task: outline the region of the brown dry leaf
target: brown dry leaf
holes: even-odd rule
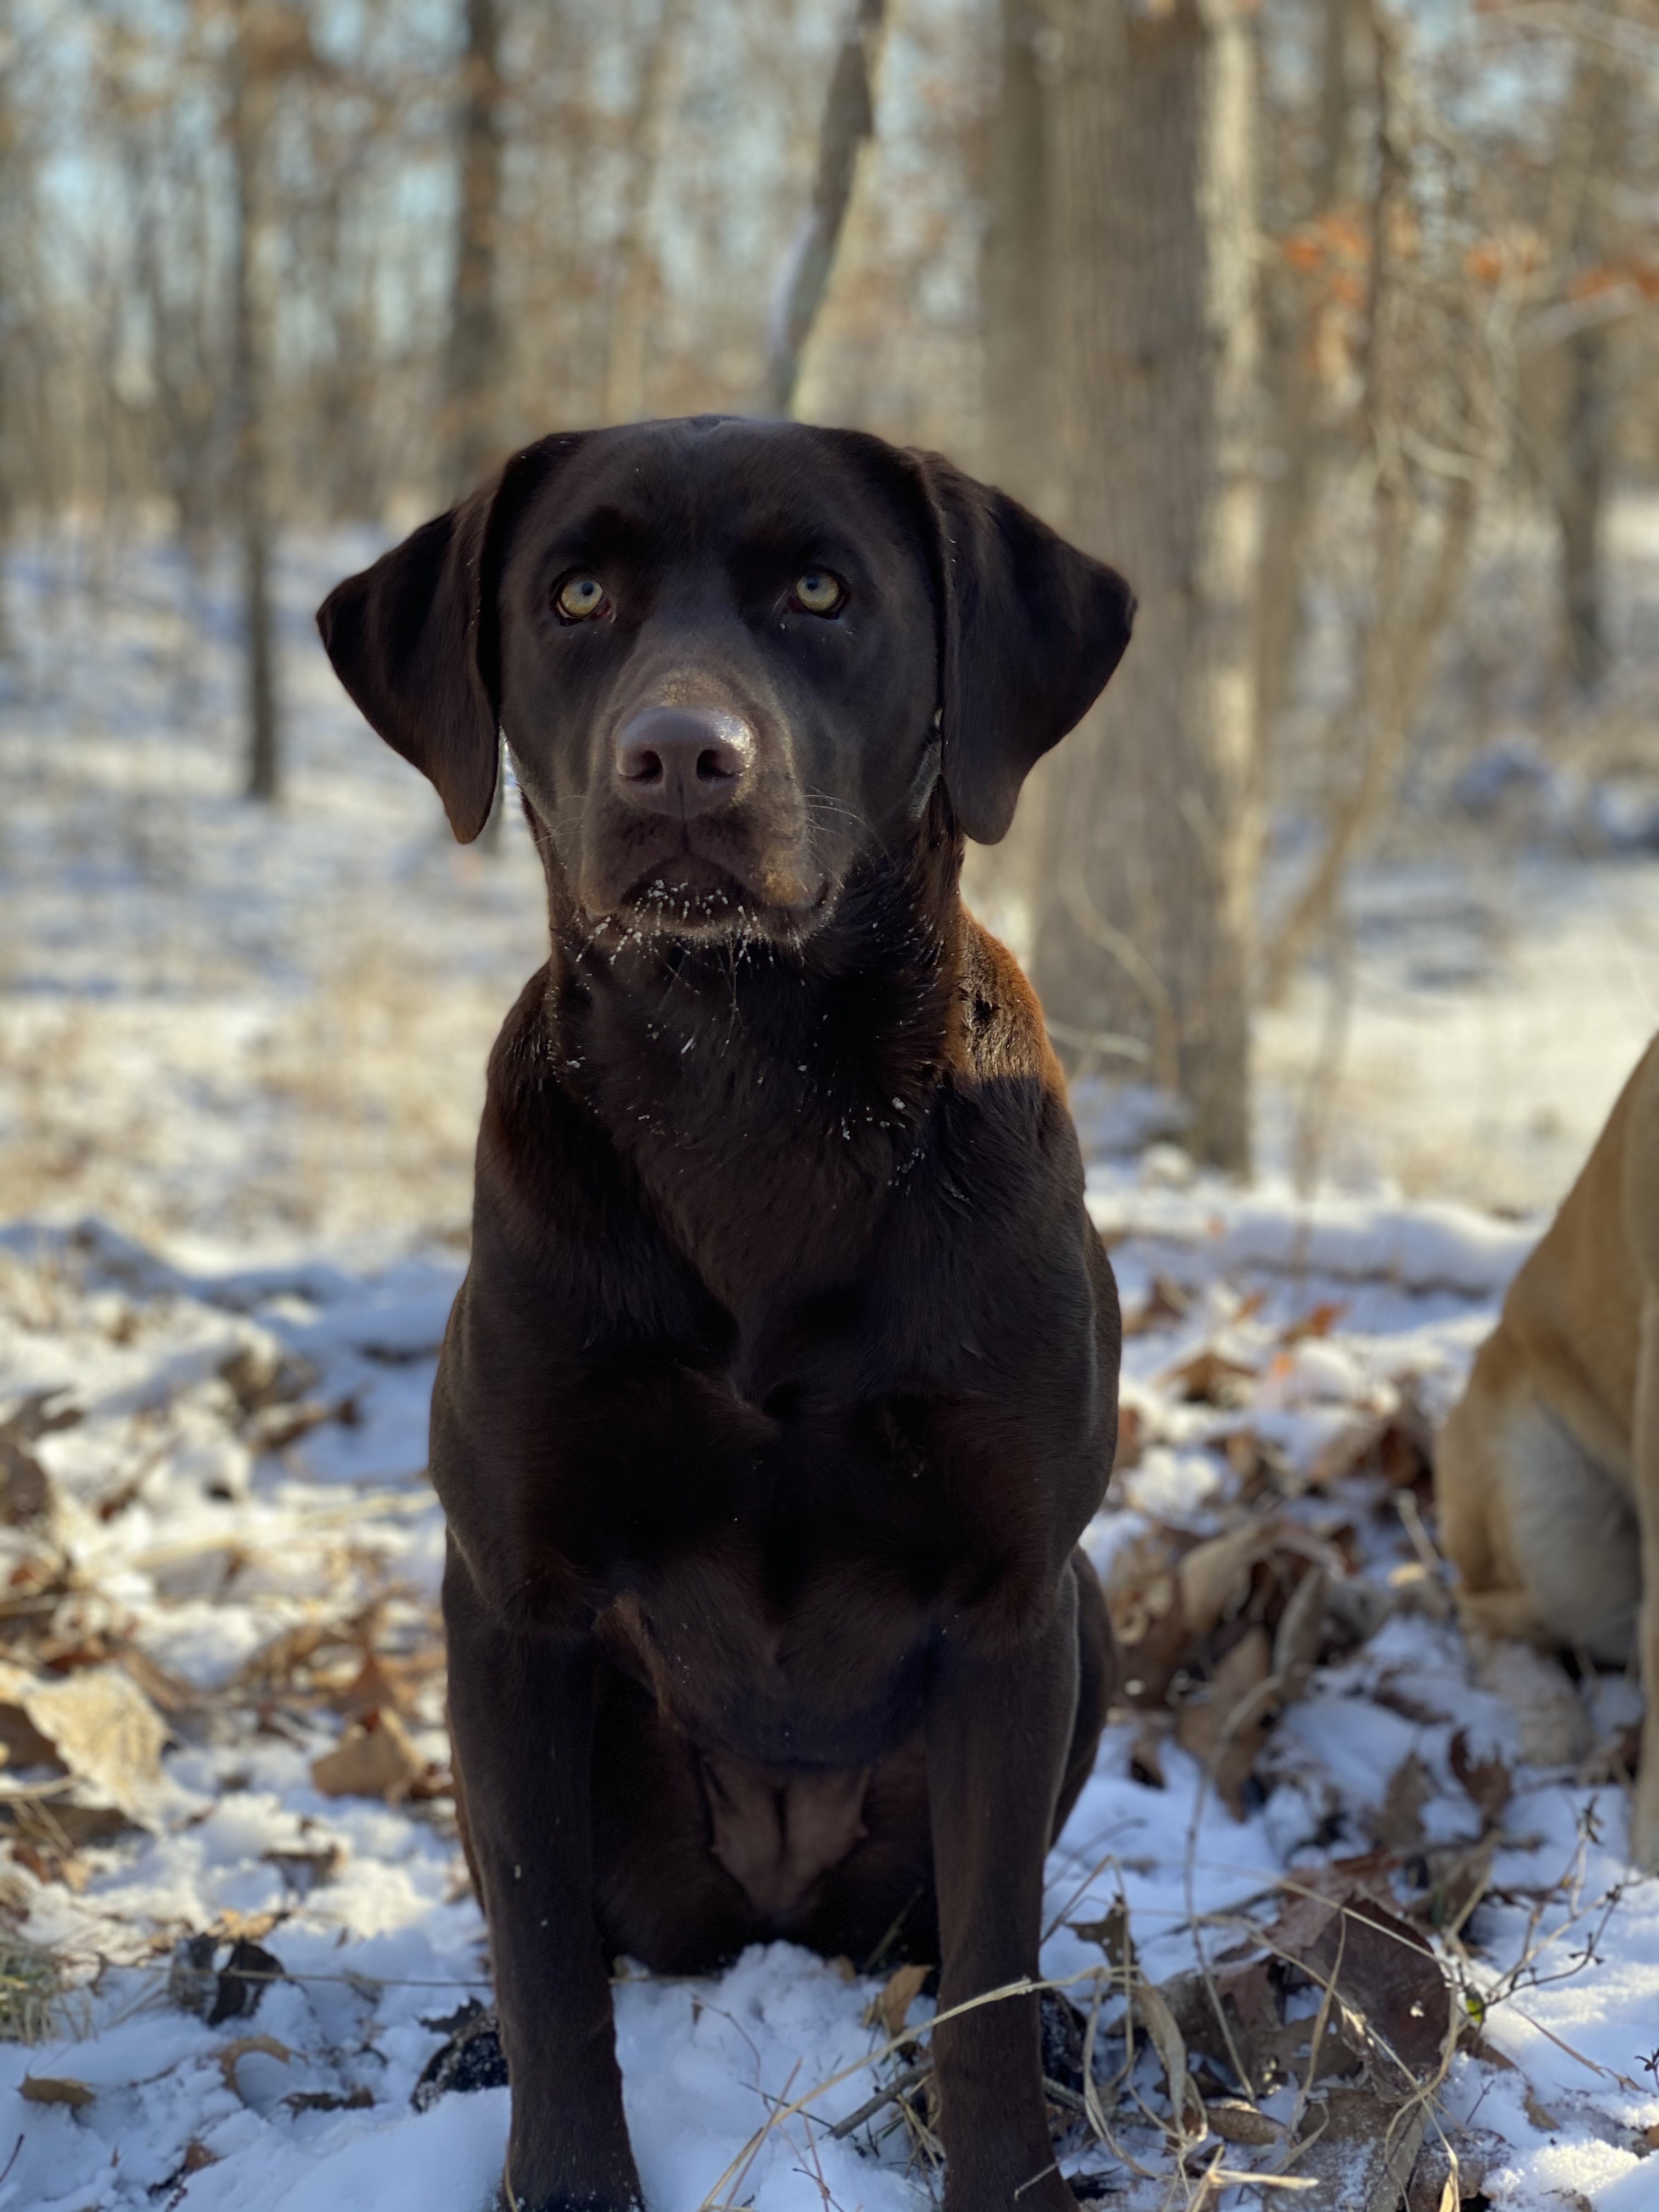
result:
[[[1420,2103],[1407,2110],[1383,2102],[1367,2087],[1331,2088],[1308,2111],[1308,2132],[1317,2135],[1297,2156],[1295,2170],[1325,2184],[1325,2190],[1310,2201],[1342,2206],[1344,2212],[1395,2212],[1407,2187],[1426,2129],[1426,2111]]]
[[[896,1969],[869,2006],[865,2017],[866,2026],[879,2026],[890,2041],[902,2034],[909,2006],[919,1994],[931,1970],[926,1964],[907,1964]]]
[[[410,1711],[413,1701],[402,1670],[384,1662],[372,1651],[365,1656],[356,1677],[348,1684],[330,1692],[330,1701],[345,1717],[363,1719],[376,1712],[394,1711],[402,1716]]]
[[[1563,2125],[1559,2118],[1539,2100],[1530,2085],[1523,2084],[1522,2090],[1523,2108],[1531,2124],[1541,2132],[1558,2133]]]
[[[1281,1346],[1290,1346],[1310,1339],[1322,1339],[1328,1336],[1337,1322],[1346,1316],[1349,1310],[1349,1301],[1331,1301],[1318,1304],[1281,1331],[1278,1341]]]
[[[1437,1793],[1434,1778],[1420,1758],[1413,1752],[1402,1761],[1389,1778],[1382,1807],[1367,1820],[1370,1831],[1379,1846],[1402,1857],[1413,1857],[1426,1849],[1427,1838],[1419,1816]]]
[[[1159,1990],[1147,1983],[1137,1970],[1133,2000],[1135,2014],[1156,2051],[1165,2074],[1172,2112],[1178,2126],[1201,2137],[1208,2125],[1204,2101],[1190,2075],[1186,2045],[1172,2010]]]
[[[1243,1791],[1273,1722],[1268,1702],[1258,1700],[1258,1693],[1271,1674],[1271,1646],[1266,1630],[1254,1626],[1218,1663],[1206,1695],[1182,1705],[1176,1719],[1176,1736],[1182,1747],[1210,1770],[1213,1787],[1237,1820],[1244,1818]]]
[[[1160,1274],[1154,1276],[1148,1296],[1141,1304],[1123,1313],[1122,1331],[1126,1339],[1135,1338],[1157,1328],[1179,1322],[1189,1312],[1193,1302],[1190,1294],[1169,1277]]]
[[[181,2174],[194,2174],[219,2161],[218,2155],[198,2139],[192,2138],[185,2147],[180,2167]]]
[[[336,1839],[313,1850],[271,1850],[263,1854],[263,1862],[275,1866],[291,1889],[302,1897],[334,1879],[348,1856],[344,1844]]]
[[[1206,1636],[1247,1593],[1251,1569],[1274,1549],[1279,1539],[1279,1526],[1276,1519],[1248,1520],[1222,1535],[1199,1543],[1182,1557],[1176,1571],[1182,1607],[1188,1630],[1195,1636]]]
[[[1140,1410],[1132,1404],[1120,1404],[1116,1438],[1112,1468],[1114,1474],[1128,1472],[1139,1464],[1145,1444],[1145,1424]]]
[[[12,1424],[0,1429],[0,1520],[13,1527],[43,1519],[49,1515],[52,1502],[52,1485],[41,1462],[16,1435],[9,1432]]]
[[[1334,1986],[1339,2003],[1332,2014],[1337,2033],[1357,2057],[1370,2063],[1373,2081],[1397,2100],[1437,2069],[1451,2021],[1451,1997],[1439,1962],[1420,1933],[1401,1917],[1393,1905],[1370,1894],[1338,1865],[1303,1875],[1308,1893],[1291,1899],[1266,1940],[1282,1959],[1300,1966],[1322,1987]]]
[[[27,2100],[35,2104],[63,2106],[74,2109],[84,2107],[94,2100],[95,2092],[84,2082],[70,2077],[50,2077],[26,2075],[18,2086],[18,2094]]]
[[[1141,1785],[1163,1790],[1167,1785],[1162,1759],[1163,1744],[1169,1732],[1168,1717],[1163,1714],[1148,1714],[1129,1748],[1127,1762],[1130,1777]]]
[[[1159,1388],[1172,1391],[1182,1402],[1207,1403],[1224,1409],[1245,1403],[1258,1373],[1253,1366],[1219,1352],[1214,1346],[1204,1346],[1158,1378]]]
[[[385,1710],[349,1728],[337,1749],[313,1761],[311,1773],[313,1784],[325,1795],[380,1797],[392,1802],[405,1796],[425,1774],[425,1767],[396,1714]]]
[[[240,2096],[243,2095],[237,2076],[237,2065],[242,2058],[252,2053],[261,2053],[286,2064],[291,2062],[294,2053],[276,2038],[264,2034],[236,2037],[219,2051],[218,2061],[227,2085]]]
[[[1297,1583],[1274,1633],[1273,1670],[1279,1678],[1280,1702],[1288,1704],[1304,1695],[1322,1643],[1329,1579],[1322,1567],[1316,1565],[1310,1566]]]
[[[1176,1579],[1176,1563],[1191,1541],[1171,1530],[1153,1528],[1121,1547],[1112,1558],[1104,1592],[1115,1642],[1121,1656],[1122,1695],[1136,1705],[1161,1706],[1169,1682],[1188,1652],[1190,1637]]]
[[[1495,1823],[1506,1808],[1512,1793],[1512,1780],[1507,1767],[1500,1756],[1480,1760],[1471,1751],[1465,1730],[1460,1728],[1454,1735],[1449,1744],[1449,1763],[1455,1777],[1478,1808],[1486,1826]]]
[[[99,1798],[134,1819],[141,1818],[161,1779],[160,1754],[168,1735],[165,1722],[125,1669],[116,1666],[88,1667],[66,1678],[40,1677],[9,1662],[0,1662],[0,1729],[17,1763],[32,1763],[18,1749],[17,1735],[27,1729],[47,1745],[47,1753]]]
[[[324,2091],[296,2092],[282,2099],[283,2106],[291,2112],[355,2111],[372,2108],[374,2102],[373,2094],[364,2086],[359,2084],[346,2095]]]
[[[1283,2126],[1250,2104],[1231,2099],[1212,2101],[1208,2107],[1209,2124],[1212,2132],[1225,2142],[1252,2147],[1263,2147],[1279,2142],[1284,2136]]]

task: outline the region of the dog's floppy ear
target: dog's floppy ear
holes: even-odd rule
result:
[[[919,456],[922,483],[934,517],[943,599],[942,688],[943,776],[957,820],[969,837],[994,844],[1007,833],[1024,780],[1036,761],[1074,727],[1104,687],[1129,642],[1136,601],[1127,583],[1116,571],[1079,551],[1011,498],[969,477],[939,456]]]
[[[471,842],[485,826],[494,798],[499,757],[499,616],[496,599],[502,556],[513,521],[556,460],[580,441],[562,435],[526,449],[508,461],[499,477],[418,530],[368,569],[339,583],[318,611],[317,622],[325,650],[346,690],[374,730],[434,784],[458,841]]]

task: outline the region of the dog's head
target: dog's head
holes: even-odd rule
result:
[[[902,453],[864,433],[707,417],[551,437],[520,453],[485,487],[331,593],[318,615],[324,643],[345,687],[377,732],[434,781],[459,839],[475,838],[488,818],[504,732],[524,793],[582,911],[684,936],[805,933],[823,917],[860,859],[902,848],[941,778],[959,827],[988,843],[1005,835],[1025,773],[1081,718],[1127,647],[1134,601],[1121,577],[1074,550],[1015,503],[937,458]]]

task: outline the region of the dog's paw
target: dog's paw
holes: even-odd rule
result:
[[[1557,1661],[1531,1645],[1511,1640],[1481,1642],[1475,1650],[1481,1685],[1502,1699],[1516,1718],[1519,1756],[1528,1764],[1546,1767],[1574,1766],[1588,1757],[1595,1744],[1594,1724],[1575,1686]]]

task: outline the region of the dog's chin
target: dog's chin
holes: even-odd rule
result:
[[[589,907],[590,915],[600,938],[647,938],[708,943],[761,939],[785,945],[800,942],[823,922],[832,902],[831,886],[827,878],[813,890],[791,883],[784,886],[748,882],[719,864],[698,855],[679,854],[670,863],[651,867],[615,898]]]

